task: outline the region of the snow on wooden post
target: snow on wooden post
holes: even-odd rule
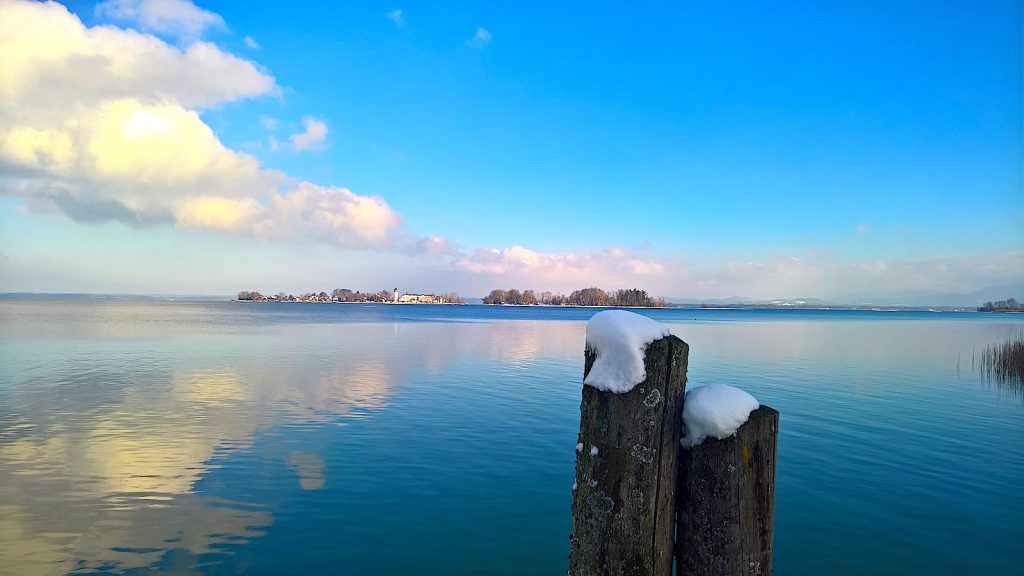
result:
[[[779,414],[775,409],[760,405],[752,396],[730,386],[709,385],[692,389],[686,396],[684,414],[685,425],[677,494],[678,524],[677,572],[683,576],[771,576],[772,558],[776,453]]]
[[[657,575],[670,576],[673,568],[675,497],[679,461],[681,420],[689,346],[655,321],[628,311],[614,310],[597,313],[588,324],[580,430],[578,439],[569,576]]]

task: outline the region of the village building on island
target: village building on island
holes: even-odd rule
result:
[[[445,302],[443,297],[431,294],[413,294],[407,293],[398,297],[398,292],[396,288],[395,293],[397,303],[428,304],[444,304]]]

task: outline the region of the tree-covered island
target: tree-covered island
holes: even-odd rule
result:
[[[400,295],[397,288],[393,290],[382,290],[378,292],[371,292],[353,291],[349,289],[335,289],[329,294],[323,291],[306,293],[297,296],[280,292],[275,295],[264,295],[257,291],[242,291],[238,293],[237,300],[242,301],[275,302],[317,302],[328,303],[332,302],[347,303],[421,303],[444,304],[465,304],[465,299],[453,292],[439,295],[431,294],[412,294],[408,293]]]
[[[1010,299],[992,302],[992,301],[987,302],[978,308],[978,311],[987,312],[1024,312],[1024,303],[1019,302],[1013,298],[1008,298]]]
[[[507,290],[497,289],[491,291],[483,300],[483,304],[500,305],[538,305],[561,306],[603,306],[626,307],[664,307],[668,305],[663,298],[652,298],[646,291],[638,289],[623,289],[612,291],[607,291],[593,287],[573,291],[567,296],[546,291],[538,294],[533,290],[525,290],[511,289]]]

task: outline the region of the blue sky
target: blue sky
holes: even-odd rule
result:
[[[210,176],[191,172],[180,187],[150,193],[151,173],[119,175],[113,184],[98,155],[84,168],[48,165],[19,148],[0,149],[0,266],[7,267],[0,290],[225,293],[244,288],[295,292],[344,286],[374,290],[400,283],[410,291],[451,290],[477,296],[498,285],[563,290],[595,284],[610,288],[638,286],[667,297],[888,297],[911,292],[969,292],[993,285],[1024,287],[1024,218],[1021,5],[1017,2],[923,3],[737,4],[641,3],[633,6],[463,3],[304,2],[285,11],[261,4],[138,0],[66,4],[84,31],[101,24],[148,33],[182,55],[197,41],[236,59],[220,72],[201,59],[132,69],[99,68],[95,99],[74,98],[77,77],[61,78],[60,90],[48,85],[67,65],[18,85],[20,98],[33,98],[32,90],[67,93],[59,121],[50,109],[0,123],[0,140],[27,126],[38,132],[69,124],[68,109],[97,109],[124,97],[152,112],[154,101],[199,114],[231,159],[243,154],[259,163],[258,191],[208,189]],[[154,66],[177,70],[185,84],[204,74],[242,78],[235,93],[213,81],[170,95],[145,72]],[[300,180],[316,185],[315,197],[284,216],[272,214],[278,193],[288,196]],[[215,219],[190,199],[230,198],[231,217]],[[37,183],[58,182],[87,212],[71,210]],[[353,220],[373,197],[380,229]],[[69,47],[66,61],[103,50]],[[296,142],[288,140],[312,126],[325,130]],[[28,48],[9,37],[9,55]],[[93,137],[71,134],[72,147]],[[418,250],[426,237],[439,249]],[[93,34],[88,41],[98,45],[110,39]],[[146,224],[119,216],[126,209]],[[336,197],[342,187],[357,196]]]

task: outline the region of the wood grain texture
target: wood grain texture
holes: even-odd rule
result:
[[[646,379],[627,393],[618,394],[583,385],[579,441],[584,447],[577,453],[576,482],[573,504],[573,533],[569,564],[570,576],[672,575],[675,526],[675,492],[678,484],[681,420],[688,356],[688,345],[674,335],[650,343],[645,354]],[[584,379],[589,372],[595,359],[593,350],[585,350]],[[591,447],[597,447],[598,455],[591,456]]]
[[[722,439],[708,438],[692,449],[682,449],[678,496],[679,539],[678,556],[678,575],[687,576],[770,576],[773,539],[775,471],[779,414],[776,410],[763,406],[754,411],[733,437]]]

